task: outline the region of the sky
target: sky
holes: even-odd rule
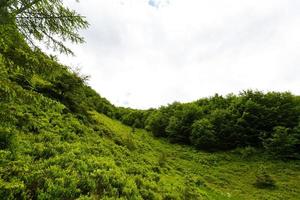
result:
[[[255,89],[263,91],[288,91],[300,95],[300,0],[159,0],[83,0],[78,3],[68,0],[66,4],[88,19],[90,26],[87,30],[81,31],[81,35],[85,37],[86,43],[81,45],[69,45],[75,53],[75,57],[58,55],[60,61],[75,68],[80,68],[82,73],[90,76],[89,84],[102,96],[118,106],[143,109],[165,105],[174,101],[189,102],[218,93],[224,95],[231,93],[237,94],[241,91],[248,89]]]

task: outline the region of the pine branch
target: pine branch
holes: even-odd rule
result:
[[[73,19],[74,17],[77,18],[75,17],[81,18],[81,16],[77,15],[79,16],[66,16],[68,15],[54,16],[47,15],[43,16],[18,16],[15,18],[20,19],[35,19],[33,18],[40,19]]]
[[[43,0],[34,0],[30,3],[25,5],[14,12],[14,14],[16,17],[19,13],[20,14],[30,8],[34,5]]]

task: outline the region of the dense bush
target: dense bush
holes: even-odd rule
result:
[[[299,149],[300,143],[299,136],[296,128],[293,130],[280,126],[276,126],[278,127],[275,127],[271,137],[265,139],[264,144],[265,149],[271,154],[282,158],[296,158],[300,159],[300,153]]]
[[[217,95],[210,98],[204,98],[192,103],[184,104],[176,103],[155,110],[148,111],[148,117],[144,123],[146,128],[151,131],[156,136],[169,138],[169,141],[187,144],[191,144],[200,149],[212,150],[213,149],[227,150],[239,147],[244,147],[249,146],[268,149],[268,151],[280,155],[286,154],[286,157],[294,157],[299,154],[299,133],[296,131],[300,115],[300,104],[299,97],[288,93],[269,92],[265,94],[261,92],[249,90],[241,93],[237,96],[232,94],[225,97]],[[287,134],[284,130],[289,130]],[[278,130],[279,125],[282,129]],[[278,149],[271,150],[273,147]]]
[[[149,117],[146,122],[147,123],[146,128],[147,129],[151,131],[155,136],[165,137],[167,136],[166,131],[166,127],[168,126],[169,122],[169,117],[165,112],[164,114],[163,108],[162,110],[154,111]]]
[[[8,149],[12,146],[13,142],[13,133],[7,128],[0,127],[0,148],[1,150]]]
[[[216,135],[213,129],[213,124],[208,119],[204,118],[203,119],[197,120],[197,121],[193,123],[192,128],[191,138],[190,139],[193,145],[198,148],[203,149],[211,149],[216,147],[218,143],[218,141],[216,137]]]

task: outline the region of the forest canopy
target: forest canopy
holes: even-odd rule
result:
[[[129,125],[134,125],[151,131],[156,136],[168,138],[171,142],[192,145],[199,149],[210,150],[228,150],[236,148],[249,146],[258,148],[262,148],[281,157],[300,158],[300,137],[299,133],[300,123],[300,100],[299,96],[295,96],[288,92],[271,92],[265,93],[258,91],[250,90],[246,90],[237,95],[230,94],[224,97],[217,94],[213,97],[203,98],[191,103],[174,103],[167,106],[163,106],[158,109],[145,111],[125,109],[119,117],[122,122]],[[135,124],[137,118],[139,123]]]

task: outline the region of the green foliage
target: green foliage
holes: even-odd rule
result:
[[[72,51],[64,45],[64,41],[68,40],[75,43],[80,43],[84,41],[82,37],[78,34],[78,30],[83,29],[88,27],[88,22],[81,16],[74,11],[64,6],[62,0],[10,0],[8,1],[4,1],[0,4],[1,16],[0,26],[11,26],[24,36],[27,41],[32,47],[36,47],[34,40],[46,42],[44,43],[55,50],[66,53],[72,53]]]
[[[11,147],[12,147],[13,141],[13,136],[14,136],[12,132],[12,131],[7,128],[5,128],[1,127],[0,130],[0,149],[2,150],[7,149]]]
[[[299,156],[299,152],[297,148],[298,146],[299,148],[300,141],[298,137],[297,136],[296,130],[293,131],[287,128],[280,126],[278,126],[274,128],[274,132],[270,138],[265,139],[264,144],[265,149],[271,154],[282,158],[300,158]]]
[[[231,94],[226,97],[216,95],[210,98],[201,99],[195,102],[186,104],[175,103],[166,107],[162,107],[156,110],[150,110],[147,118],[145,122],[146,129],[152,131],[155,136],[166,137],[172,142],[187,144],[191,144],[199,149],[212,150],[228,150],[240,147],[251,147],[266,148],[274,136],[273,129],[279,125],[288,129],[294,130],[297,126],[300,114],[300,102],[298,97],[288,93],[282,93],[270,92],[265,94],[261,92],[248,90],[241,93],[237,96]],[[274,152],[279,155],[281,150],[287,149],[289,145],[294,147],[289,148],[291,154],[297,154],[298,142],[295,136],[289,136],[291,139],[286,139],[281,143],[285,143],[286,147]]]
[[[275,181],[272,177],[267,171],[264,167],[263,167],[259,169],[256,176],[255,186],[258,188],[265,189],[271,189],[275,187],[276,185]]]
[[[166,167],[167,160],[167,156],[166,153],[162,152],[164,153],[161,153],[159,157],[158,164],[160,167]]]
[[[165,130],[170,141],[175,142],[187,144],[191,143],[190,142],[190,138],[192,126],[193,122],[197,119],[203,115],[202,111],[199,107],[194,104],[183,104],[175,103],[169,106],[171,107],[167,110],[172,110],[167,112],[172,113],[173,113],[173,115],[169,120],[168,126],[165,129]]]
[[[132,134],[134,133],[130,133],[126,135],[123,142],[128,149],[131,150],[131,151],[136,149],[137,147]]]
[[[182,199],[187,200],[196,199],[194,200],[199,200],[203,198],[203,195],[197,190],[199,190],[198,187],[197,188],[193,179],[193,177],[187,177],[185,181],[185,185],[182,192]]]
[[[191,140],[193,145],[198,148],[201,149],[211,149],[217,146],[217,139],[215,135],[216,135],[213,129],[213,125],[210,121],[210,120],[203,118],[204,119],[197,120],[192,126]]]
[[[159,111],[155,111],[151,114],[147,120],[147,124],[146,128],[152,132],[155,136],[166,136],[166,132],[165,130],[169,122],[169,120],[168,116],[160,110]]]
[[[24,183],[18,180],[13,180],[10,182],[6,182],[0,179],[0,194],[1,198],[2,198],[9,200],[20,199],[24,199],[27,197],[24,195],[24,191],[25,187]]]
[[[254,156],[258,154],[259,154],[258,148],[257,150],[256,148],[249,146],[242,148],[238,148],[233,151],[235,153],[236,153],[242,157],[240,158],[246,159]]]
[[[175,116],[172,116],[169,120],[168,126],[165,129],[167,136],[174,142],[180,142],[185,139],[184,138],[183,134],[178,135],[178,134],[176,133],[181,132],[182,124],[180,120]]]

